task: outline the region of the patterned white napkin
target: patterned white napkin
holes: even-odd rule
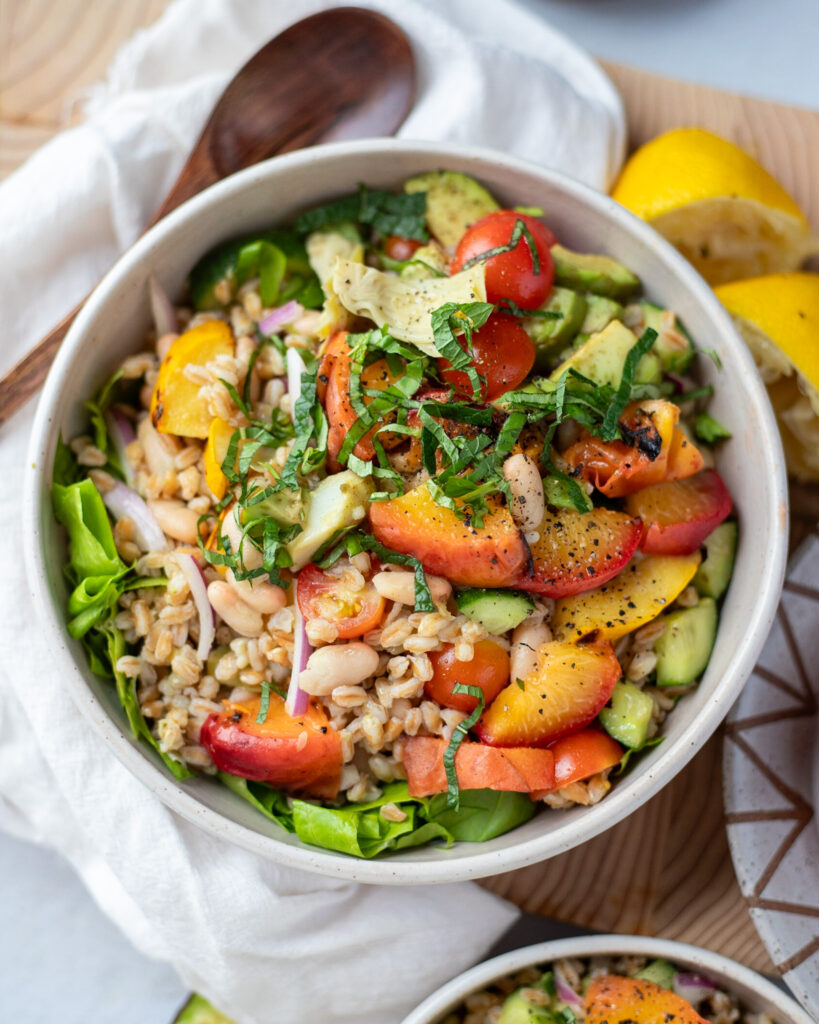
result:
[[[246,1024],[392,1024],[436,986],[480,957],[516,916],[516,909],[471,884],[383,890],[281,868],[205,835],[167,810],[102,746],[68,698],[39,639],[20,554],[24,529],[19,501],[32,405],[0,432],[0,548],[4,573],[0,605],[0,827],[60,849],[77,869],[96,900],[144,953],[173,963],[187,983]],[[291,22],[329,5],[321,0],[176,0],[156,25],[141,32],[118,54],[106,83],[91,93],[86,124],[55,138],[0,187],[0,308],[3,312],[0,372],[8,368],[82,297],[140,232],[173,182],[224,83],[257,48]],[[510,0],[370,1],[401,24],[411,37],[421,76],[417,105],[399,135],[487,145],[556,167],[602,189],[609,185],[622,157],[626,129],[619,101],[607,79],[563,38]]]

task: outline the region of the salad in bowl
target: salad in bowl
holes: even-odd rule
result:
[[[661,1024],[808,1024],[809,1017],[783,990],[752,970],[713,952],[678,942],[641,936],[599,935],[552,941],[514,951],[479,965],[446,985],[408,1015],[402,1024]]]
[[[175,308],[154,280],[149,291],[155,329],[87,404],[87,430],[58,444],[52,487],[53,511],[68,533],[68,631],[83,642],[93,672],[111,677],[131,728],[178,779],[208,775],[305,843],[364,859],[425,844],[491,840],[534,817],[601,801],[639,753],[663,741],[664,722],[708,666],[738,542],[731,495],[714,464],[713,448],[731,434],[706,410],[712,389],[698,384],[698,348],[673,310],[654,304],[631,269],[609,256],[570,250],[550,231],[548,209],[502,207],[479,181],[457,170],[418,173],[395,191],[367,187],[302,213],[288,224],[225,242],[207,252],[189,271],[185,304]]]

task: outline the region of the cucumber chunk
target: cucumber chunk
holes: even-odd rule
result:
[[[456,594],[456,603],[459,611],[467,617],[483,626],[491,634],[500,635],[517,626],[534,611],[534,602],[528,594],[516,590],[472,588],[463,590]]]
[[[689,685],[698,679],[707,665],[715,641],[718,617],[716,603],[711,597],[704,597],[696,606],[675,611],[666,616],[666,629],[655,645],[655,652],[657,656],[656,681],[659,686],[678,686]]]
[[[676,971],[675,967],[668,961],[663,959],[657,959],[648,964],[636,974],[637,978],[650,981],[666,989],[671,989]]]
[[[704,541],[706,554],[693,580],[694,585],[701,595],[717,599],[721,597],[729,585],[733,571],[738,537],[738,530],[736,521],[726,521],[719,525]]]
[[[663,308],[644,300],[639,303],[643,321],[643,329],[651,328],[657,331],[658,336],[652,351],[660,358],[663,370],[681,372],[685,371],[694,357],[695,349],[692,341],[681,321],[675,315],[673,322],[674,333],[670,334],[663,328],[663,316],[667,311]]]
[[[615,685],[610,701],[610,706],[604,707],[599,714],[599,719],[605,730],[617,741],[631,748],[638,748],[645,742],[653,709],[653,702],[651,697],[630,681],[621,681]]]
[[[504,1003],[497,1024],[552,1024],[557,1019],[549,1008],[532,1003],[524,995],[522,990],[517,990],[507,997]]]

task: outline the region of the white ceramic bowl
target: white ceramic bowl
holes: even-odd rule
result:
[[[752,360],[712,292],[692,268],[652,230],[605,196],[565,177],[502,154],[456,146],[383,140],[331,145],[293,153],[254,167],[207,190],[159,223],[119,260],[85,305],[64,342],[45,385],[33,430],[26,487],[29,573],[46,640],[53,648],[56,668],[99,738],[168,806],[215,835],[284,864],[331,875],[387,884],[418,884],[486,876],[549,858],[585,841],[629,815],[671,779],[703,745],[727,713],[749,675],[773,619],[783,577],[788,517],[784,462],[772,412]],[[373,186],[397,186],[412,174],[442,166],[475,175],[505,204],[541,206],[559,239],[572,248],[613,254],[641,276],[648,297],[678,311],[699,345],[717,350],[726,370],[720,375],[709,359],[702,360],[704,377],[718,385],[712,411],[735,435],[721,450],[718,465],[735,499],[741,522],[741,537],[734,580],[724,606],[720,630],[706,675],[695,694],[686,697],[666,722],[666,741],[652,750],[598,806],[540,814],[520,828],[484,844],[457,844],[447,851],[429,846],[367,862],[309,847],[268,821],[224,787],[204,777],[177,784],[148,749],[131,738],[112,686],[90,673],[79,643],[70,640],[65,627],[64,537],[50,513],[49,482],[58,433],[71,438],[83,427],[83,403],[131,351],[137,350],[150,321],[145,282],[153,272],[172,296],[180,294],[189,269],[204,252],[223,239],[287,220],[298,210],[355,188],[361,180]]]
[[[547,964],[562,958],[602,956],[643,955],[653,959],[662,958],[691,971],[703,973],[725,991],[737,997],[748,1011],[767,1013],[776,1024],[814,1024],[811,1017],[789,996],[767,979],[746,967],[716,953],[687,944],[643,936],[592,935],[546,942],[516,950],[482,963],[460,975],[434,993],[404,1019],[403,1024],[440,1024],[445,1015],[460,1006],[466,996],[528,966]]]

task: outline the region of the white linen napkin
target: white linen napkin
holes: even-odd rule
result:
[[[40,641],[20,555],[23,531],[20,498],[33,402],[0,432],[0,548],[4,573],[0,608],[0,827],[59,849],[78,870],[97,902],[145,954],[173,963],[186,982],[245,1024],[289,1024],[320,1020],[324,1024],[392,1024],[431,990],[477,959],[515,918],[516,909],[471,884],[401,889],[364,886],[285,869],[208,836],[163,807],[102,745],[67,696]],[[225,82],[257,48],[291,22],[327,6],[326,0],[175,0],[155,25],[138,33],[118,54],[106,82],[90,92],[85,123],[48,143],[0,187],[0,307],[3,316],[0,373],[13,364],[84,295],[139,233],[168,191]],[[608,81],[566,40],[511,0],[370,1],[402,25],[411,38],[419,66],[419,100],[399,134],[406,138],[462,140],[535,159],[604,189],[610,182],[622,157],[626,129],[619,101]]]

